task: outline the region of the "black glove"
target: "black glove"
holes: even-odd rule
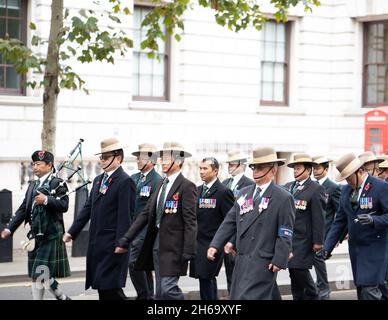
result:
[[[331,253],[330,254],[327,250],[323,249],[322,251],[321,249],[321,255],[324,260],[327,260],[332,256]]]
[[[363,225],[373,225],[374,221],[373,223],[373,218],[370,214],[366,213],[367,214],[363,214],[357,215],[358,222],[362,224]]]
[[[192,255],[184,253],[182,255],[182,260],[181,258],[182,264],[188,263],[186,262],[193,260],[195,257],[195,255]]]

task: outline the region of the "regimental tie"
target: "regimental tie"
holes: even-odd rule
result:
[[[260,187],[256,187],[255,196],[254,194],[253,201],[254,205],[256,208],[259,204],[261,189]]]
[[[167,185],[169,181],[167,177],[163,180],[162,188],[161,186],[161,192],[159,198],[157,207],[156,212],[156,226],[159,228],[162,217],[164,210],[164,204],[165,200],[166,192]]]
[[[201,197],[203,198],[205,196],[209,189],[206,185],[203,185],[203,187]]]
[[[300,185],[299,181],[296,181],[292,189],[291,193],[294,195],[298,189]]]
[[[106,183],[108,178],[108,174],[105,172],[102,179],[99,190],[101,193],[104,190],[105,186]]]
[[[230,178],[226,186],[227,188],[231,189],[233,188],[231,188],[234,180],[234,178]]]
[[[351,194],[350,199],[350,203],[353,210],[354,212],[357,209],[358,205],[358,198],[360,187],[359,187],[355,189],[354,189]]]
[[[142,173],[141,173],[137,182],[136,187],[138,187],[141,183],[145,181],[145,175]]]

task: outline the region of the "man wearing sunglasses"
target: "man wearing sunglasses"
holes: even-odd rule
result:
[[[136,196],[134,181],[124,171],[121,166],[124,158],[123,147],[116,138],[109,138],[101,142],[100,163],[104,173],[96,177],[88,199],[84,207],[71,227],[63,237],[63,241],[67,242],[76,238],[86,224],[90,220],[85,289],[92,288],[98,290],[99,300],[123,300],[127,299],[122,289],[125,285],[128,271],[129,256],[127,252],[122,252],[118,250],[119,245],[118,241],[123,236],[130,225],[130,218],[133,214]]]
[[[241,189],[241,194],[217,231],[209,246],[207,256],[210,261],[215,261],[217,255],[222,249],[231,236],[235,235],[237,252],[236,261],[231,287],[230,298],[234,300],[263,300],[282,299],[276,281],[278,271],[287,268],[288,259],[290,254],[295,214],[295,209],[292,196],[274,182],[279,166],[283,165],[285,159],[279,159],[275,151],[271,148],[258,148],[254,150],[250,167],[253,171],[255,185]]]

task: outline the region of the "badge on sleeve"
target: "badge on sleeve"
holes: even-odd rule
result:
[[[287,239],[291,240],[293,235],[293,230],[287,226],[281,225],[278,230],[278,236],[280,237],[287,238]]]

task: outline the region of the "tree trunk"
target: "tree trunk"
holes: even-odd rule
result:
[[[57,97],[60,91],[58,83],[59,73],[59,51],[58,36],[63,27],[63,0],[52,0],[51,11],[51,22],[48,46],[47,59],[47,64],[45,69],[44,80],[43,111],[43,126],[41,135],[42,143],[42,148],[48,150],[55,154],[56,128],[57,110]]]

